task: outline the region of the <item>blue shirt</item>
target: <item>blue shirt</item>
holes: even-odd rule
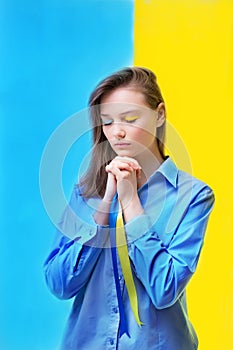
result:
[[[84,199],[78,186],[75,186],[69,206],[65,210],[52,250],[45,263],[45,274],[48,287],[58,298],[65,299],[75,297],[65,332],[61,349],[66,350],[131,350],[139,349],[146,350],[197,350],[198,339],[188,316],[185,291],[186,286],[196,269],[203,242],[208,218],[213,206],[214,200],[213,192],[205,183],[178,169],[171,159],[167,158],[156,171],[137,192],[145,212],[125,225],[130,260],[139,302],[139,316],[144,325],[140,328],[137,324],[132,312],[120,265],[118,260],[119,277],[126,319],[130,337],[124,334],[119,338],[119,313],[109,240],[109,227],[97,225],[93,219],[93,215],[100,201],[98,198]],[[117,208],[117,201],[113,201],[110,215],[115,215]]]

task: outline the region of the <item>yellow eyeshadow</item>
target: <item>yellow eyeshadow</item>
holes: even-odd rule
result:
[[[129,121],[134,121],[140,118],[139,116],[127,116],[126,118],[125,116],[125,121],[131,122]]]

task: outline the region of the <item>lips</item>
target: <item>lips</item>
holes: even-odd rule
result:
[[[113,145],[116,147],[121,147],[119,148],[123,147],[126,147],[130,145],[130,143],[126,142],[118,142]]]

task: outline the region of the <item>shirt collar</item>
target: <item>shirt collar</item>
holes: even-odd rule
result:
[[[176,189],[177,186],[178,169],[177,167],[174,162],[173,162],[169,156],[166,156],[165,160],[164,161],[157,170],[156,172],[158,172],[162,174]]]

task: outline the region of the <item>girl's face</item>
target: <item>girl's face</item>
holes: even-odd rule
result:
[[[114,90],[102,98],[100,111],[103,131],[112,148],[118,156],[122,156],[135,157],[146,150],[150,150],[154,154],[158,154],[157,142],[155,142],[156,134],[156,128],[161,126],[165,120],[165,111],[164,104],[160,103],[156,110],[151,110],[147,104],[142,93],[131,87],[122,87]]]

